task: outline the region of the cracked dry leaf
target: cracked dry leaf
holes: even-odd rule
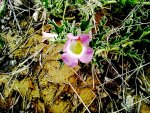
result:
[[[62,44],[51,44],[47,45],[43,43],[41,43],[42,37],[41,35],[37,34],[34,35],[29,38],[25,43],[21,44],[19,48],[16,48],[18,43],[15,42],[18,38],[18,36],[16,35],[12,36],[8,33],[5,38],[8,40],[8,44],[11,52],[12,50],[16,49],[12,54],[14,58],[19,58],[17,59],[22,60],[21,65],[26,66],[26,64],[30,63],[30,61],[33,61],[33,64],[29,65],[27,72],[28,73],[24,73],[24,71],[19,71],[21,72],[15,74],[14,77],[18,74],[17,77],[12,79],[9,84],[9,88],[8,86],[4,88],[4,98],[9,97],[13,91],[17,91],[21,96],[27,99],[27,101],[33,102],[36,101],[36,103],[34,103],[34,107],[37,111],[38,112],[45,112],[46,109],[50,112],[61,113],[67,113],[74,110],[78,105],[80,103],[81,103],[79,98],[77,97],[79,101],[75,101],[78,103],[74,104],[73,103],[74,99],[73,98],[75,93],[69,85],[69,83],[73,84],[77,84],[78,80],[79,82],[79,78],[75,73],[81,68],[78,66],[72,69],[64,64],[61,68],[59,63],[58,60],[62,57],[59,53],[63,46]],[[80,88],[76,88],[77,92],[81,97],[83,101],[86,105],[90,104],[95,97],[95,96],[92,90],[85,85],[85,83],[80,83],[85,87],[83,88],[79,86],[78,87]],[[7,79],[5,75],[2,77],[1,75],[0,83],[1,85],[4,81],[5,87],[9,80],[10,80],[10,76],[6,76],[8,77]],[[89,77],[86,81],[88,85],[91,85],[92,79],[89,75]],[[17,69],[18,64],[17,66],[12,69],[12,71]],[[39,53],[35,54],[38,51],[42,48],[43,46],[43,48]],[[34,58],[30,56],[35,55]]]

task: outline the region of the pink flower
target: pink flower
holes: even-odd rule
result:
[[[88,46],[90,41],[90,38],[88,34],[83,34],[76,36],[75,36],[71,33],[70,32],[67,36],[68,39],[64,47],[63,51],[64,53],[62,55],[62,59],[64,63],[71,67],[73,67],[77,65],[78,65],[78,60],[79,60],[83,63],[88,63],[92,60],[93,54],[93,49]]]

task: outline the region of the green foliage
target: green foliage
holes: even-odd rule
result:
[[[135,3],[139,2],[139,0],[118,0],[119,3],[124,6],[126,5],[130,5],[128,4],[132,5],[137,4]]]
[[[72,24],[67,21],[61,21],[61,25],[56,25],[58,24],[53,21],[49,20],[48,23],[49,24],[51,24],[54,28],[54,29],[50,31],[59,35],[58,36],[56,40],[55,38],[56,41],[54,42],[59,43],[65,43],[66,39],[66,37],[67,33],[71,33],[76,34],[77,32],[77,27],[75,27],[75,23],[72,23]]]
[[[60,15],[63,15],[64,6],[65,2],[64,0],[41,0],[43,6],[48,10],[49,14],[55,16],[56,17],[60,17]]]
[[[149,26],[145,28],[144,27],[142,35],[141,34],[140,39],[147,38],[145,37],[150,36],[150,26]],[[148,42],[150,41],[149,39]]]
[[[91,24],[90,23],[90,18],[87,20],[83,20],[79,25],[74,22],[72,23],[68,23],[70,22],[63,20],[65,21],[61,21],[61,25],[56,25],[58,24],[54,22],[56,21],[52,21],[50,20],[49,19],[48,24],[51,24],[54,28],[54,29],[50,31],[57,34],[58,34],[58,39],[57,37],[56,42],[65,42],[66,38],[66,35],[69,33],[74,33],[72,34],[77,35],[81,33],[89,33],[89,32],[92,28]]]
[[[0,36],[0,50],[2,50],[4,46],[4,42]]]
[[[108,58],[110,55],[114,55],[116,56],[114,60],[120,58],[118,57],[123,56],[135,59],[136,60],[140,60],[140,62],[143,58],[143,53],[146,48],[144,47],[150,44],[150,38],[149,40],[150,34],[150,26],[148,25],[142,25],[142,21],[143,22],[147,22],[148,18],[148,17],[143,18],[143,12],[149,14],[148,12],[149,12],[148,10],[140,8],[141,10],[136,11],[138,12],[134,12],[123,22],[121,27],[117,28],[118,29],[111,28],[111,25],[107,25],[107,17],[104,16],[100,22],[100,25],[98,25],[98,32],[93,39],[91,43],[91,45],[94,49],[95,50],[94,61],[97,63],[99,63],[100,59],[98,58],[104,59]],[[140,22],[141,24],[139,24]],[[140,48],[139,46],[140,44]],[[99,65],[101,64],[97,64]]]
[[[2,0],[1,2],[0,0],[0,17],[2,17],[4,15],[6,6],[6,0]]]
[[[53,32],[57,33],[58,35],[61,34],[64,29],[64,25],[59,26],[53,21],[49,20],[48,23],[49,24],[53,25],[54,28]]]
[[[42,0],[43,5],[47,8],[48,8],[50,3],[49,4],[50,0]]]
[[[67,9],[64,9],[70,7],[71,10],[75,10],[73,9],[79,4],[81,4],[86,3],[82,0],[41,0],[43,6],[48,10],[49,14],[57,18],[58,18],[62,19],[64,15],[64,11]]]
[[[84,31],[90,26],[90,20],[92,16],[90,16],[88,20],[83,20],[80,25],[81,30]]]

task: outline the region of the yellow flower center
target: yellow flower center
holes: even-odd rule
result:
[[[73,41],[70,46],[70,48],[71,52],[78,55],[81,54],[82,50],[83,49],[82,44],[80,40],[76,40],[78,41]]]

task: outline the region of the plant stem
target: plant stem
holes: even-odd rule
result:
[[[119,2],[112,0],[114,1],[109,1],[104,4],[103,6],[109,5],[112,4],[117,4]],[[141,4],[146,5],[150,5],[150,2],[144,2]],[[140,4],[142,2],[138,2],[135,4]]]
[[[63,21],[65,19],[65,15],[67,6],[68,4],[68,0],[66,0],[65,4],[65,8],[63,14]]]

